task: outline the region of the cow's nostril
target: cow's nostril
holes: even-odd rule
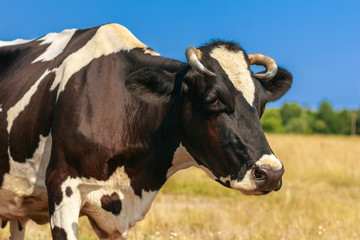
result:
[[[256,180],[265,180],[267,177],[266,172],[260,168],[255,168],[253,173]]]
[[[281,178],[284,172],[284,169],[282,168],[278,170],[265,167],[255,166],[253,169],[253,175],[254,181],[257,186],[257,190],[265,193],[271,191],[275,190],[279,190],[281,187]]]

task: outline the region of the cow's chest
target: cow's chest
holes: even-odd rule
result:
[[[104,236],[102,237],[109,238],[119,236],[126,238],[128,233],[129,229],[135,226],[136,222],[141,221],[150,208],[152,202],[156,195],[156,192],[145,192],[141,198],[130,193],[129,194],[125,193],[122,199],[117,198],[117,195],[113,193],[111,195],[107,194],[102,195],[101,200],[100,199],[101,204],[100,206],[98,200],[96,204],[87,202],[81,211],[81,213],[87,215],[94,230],[95,230],[99,237]]]

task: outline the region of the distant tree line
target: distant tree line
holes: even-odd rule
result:
[[[324,100],[318,107],[318,111],[314,111],[307,107],[302,107],[296,103],[284,103],[281,108],[270,108],[264,111],[261,121],[262,125],[265,132],[286,133],[293,133],[310,134],[314,133],[325,134],[339,134],[350,135],[352,130],[352,125],[358,136],[360,133],[360,108],[355,111],[345,110],[335,111],[330,103]],[[356,120],[356,124],[351,124]]]

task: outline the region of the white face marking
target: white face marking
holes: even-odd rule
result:
[[[278,170],[282,169],[283,165],[282,164],[273,154],[268,154],[270,155],[263,155],[256,163],[256,164],[258,167],[269,168],[273,170]]]
[[[7,130],[9,135],[14,121],[25,108],[30,102],[30,101],[32,97],[36,92],[40,83],[49,73],[54,72],[54,70],[49,71],[48,68],[37,81],[31,87],[17,103],[7,111],[7,123],[8,121]]]
[[[240,180],[232,180],[230,176],[225,177],[221,177],[219,178],[214,175],[211,170],[202,165],[199,165],[195,162],[194,166],[202,169],[210,178],[214,180],[218,179],[222,182],[224,183],[229,182],[232,189],[238,190],[247,195],[250,194],[257,194],[256,190],[257,186],[255,182],[252,180],[254,180],[253,176],[252,169],[249,169],[245,174],[243,179],[239,181]],[[283,167],[282,166],[281,162],[272,154],[270,155],[265,155],[259,159],[256,163],[257,166],[271,168],[275,170],[279,170]]]
[[[76,31],[76,29],[73,29],[69,30],[64,30],[63,32],[59,33],[50,33],[37,41],[41,41],[43,42],[39,45],[50,44],[46,50],[45,52],[35,59],[32,63],[34,63],[40,61],[50,61],[52,60],[62,53],[62,52],[69,42],[73,35]]]
[[[40,139],[38,147],[30,159],[26,159],[25,163],[16,162],[10,157],[9,164],[10,162],[10,171],[4,175],[4,177],[2,189],[10,190],[15,193],[21,195],[30,195],[35,192],[34,188],[37,188],[39,192],[46,193],[45,180],[45,174],[46,168],[48,164],[50,156],[52,139],[51,134],[47,137],[40,136]]]
[[[172,165],[168,170],[167,174],[167,178],[171,177],[174,173],[180,170],[185,169],[192,166],[196,166],[197,164],[190,154],[186,149],[184,146],[180,145],[175,152],[174,155],[172,163]]]
[[[230,176],[220,178],[221,182],[226,182],[228,179],[230,182],[230,187],[234,189],[239,190],[246,194],[250,192],[256,191],[257,186],[253,180],[254,180],[253,174],[252,173],[252,169],[249,169],[245,174],[244,178],[241,180],[231,180]],[[263,155],[255,164],[256,166],[261,167],[268,168],[274,170],[280,170],[283,166],[279,160],[272,154],[268,154],[270,155]]]
[[[243,192],[250,191],[254,191],[257,187],[253,180],[252,171],[252,169],[249,169],[245,174],[244,178],[241,181],[237,180],[230,180],[230,184],[231,188],[242,191]],[[230,179],[230,175],[229,177],[226,179]]]
[[[33,39],[29,40],[19,39],[15,39],[17,40],[9,41],[0,41],[0,47],[10,46],[23,44],[33,41]]]
[[[231,81],[233,83],[237,90],[241,91],[244,97],[251,106],[253,106],[255,95],[255,86],[251,76],[251,72],[249,71],[247,62],[245,60],[243,51],[237,52],[229,51],[223,46],[219,46],[221,47],[216,48],[210,53],[211,57],[215,58],[219,63],[222,68],[226,73]]]
[[[129,51],[135,48],[140,48],[147,49],[147,46],[139,41],[130,31],[121,25],[113,24],[109,24],[100,27],[92,39],[87,42],[82,48],[68,56],[57,70],[55,79],[50,89],[52,91],[60,84],[58,91],[58,96],[64,90],[67,83],[71,76],[82,68],[90,63],[94,59],[121,51],[122,50]],[[154,52],[147,50],[147,53],[150,53],[154,55],[159,55]]]

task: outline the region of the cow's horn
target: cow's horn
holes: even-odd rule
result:
[[[276,75],[278,67],[277,66],[277,62],[276,64],[275,60],[268,56],[258,53],[256,54],[248,54],[248,55],[250,62],[251,65],[261,65],[265,67],[266,68],[266,72],[264,73],[257,73],[253,75],[255,78],[260,79],[265,81],[269,81],[270,80]]]
[[[204,76],[208,76],[215,77],[216,75],[216,74],[207,69],[204,65],[200,62],[199,57],[201,53],[199,50],[192,46],[188,46],[185,52],[185,53],[188,63],[199,75]]]

